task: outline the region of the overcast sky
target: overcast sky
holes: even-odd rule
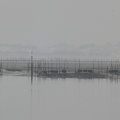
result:
[[[118,0],[0,0],[0,43],[18,44],[29,45],[35,45],[40,47],[49,46],[57,44],[62,43],[77,45],[89,43],[99,44],[110,43],[115,43],[119,42],[120,38],[120,1]]]

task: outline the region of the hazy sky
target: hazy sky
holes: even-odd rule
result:
[[[109,42],[113,43],[114,42],[118,42],[120,38],[120,9],[119,4],[120,6],[120,1],[118,0],[0,0],[0,43],[19,44],[23,44],[36,45],[40,47],[42,47],[62,43],[78,45],[88,43],[103,44]]]

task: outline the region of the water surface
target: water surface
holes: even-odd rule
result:
[[[35,78],[31,83],[31,79],[27,77],[13,76],[4,76],[0,78],[0,120],[114,120],[119,120],[120,118],[120,80],[100,79],[51,79]]]

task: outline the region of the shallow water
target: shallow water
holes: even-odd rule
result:
[[[0,78],[0,120],[114,120],[119,120],[120,118],[120,80],[100,79],[49,79],[35,78],[31,83],[31,79],[27,77],[11,76],[4,76]]]

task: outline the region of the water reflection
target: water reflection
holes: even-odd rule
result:
[[[0,88],[0,119],[3,120],[40,120],[38,119],[47,120],[67,120],[65,119],[71,120],[75,119],[76,120],[96,120],[107,119],[111,120],[115,119],[120,118],[119,112],[120,104],[119,106],[120,96],[120,84],[119,79],[115,80],[107,79],[68,79],[70,78],[64,79],[52,79],[48,78],[44,79],[40,78],[33,78],[31,81],[31,78],[14,76],[14,77],[5,76],[1,79]]]
[[[30,103],[30,107],[31,111],[30,116],[31,114],[31,120],[33,120],[32,116],[33,110],[32,108],[33,104],[32,106],[33,102],[32,100],[33,96],[32,94],[34,94],[32,92],[34,91],[32,89],[33,79],[31,79],[31,92]]]

